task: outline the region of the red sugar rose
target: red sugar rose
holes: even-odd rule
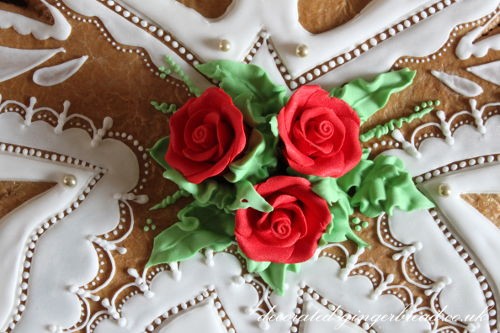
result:
[[[173,114],[170,120],[170,143],[165,158],[166,162],[173,168],[180,172],[190,182],[198,184],[208,178],[221,174],[235,158],[245,147],[246,139],[242,114],[233,103],[230,96],[225,93],[222,89],[214,87],[206,90],[201,96],[191,99]]]
[[[362,153],[359,137],[360,119],[354,110],[346,103],[338,98],[330,97],[328,92],[317,86],[301,86],[291,97],[289,103],[279,112],[278,121],[279,134],[285,145],[284,155],[292,169],[304,174],[336,178],[345,174],[359,163]]]
[[[311,188],[311,184],[307,179],[289,176],[277,176],[255,186],[256,191],[275,209],[269,213],[261,212],[251,208],[237,210],[236,215],[235,234],[239,247],[248,258],[258,261],[269,261],[277,263],[296,263],[303,262],[311,258],[318,246],[318,242],[332,218],[326,201],[314,193]]]

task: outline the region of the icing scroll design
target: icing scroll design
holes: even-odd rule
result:
[[[13,28],[18,33],[22,35],[27,35],[32,34],[36,39],[43,40],[51,38],[62,41],[67,39],[70,35],[72,30],[71,26],[63,14],[55,7],[50,4],[45,0],[40,0],[48,9],[54,20],[54,24],[50,25],[22,15],[4,10],[0,10],[0,29],[4,29]]]
[[[61,83],[67,80],[79,71],[80,69],[87,60],[89,56],[84,56],[53,66],[41,68],[35,71],[33,75],[33,81],[37,84],[41,86],[53,86]]]
[[[454,114],[447,119],[445,112],[440,109],[436,114],[440,121],[439,123],[433,122],[425,123],[419,126],[412,132],[410,140],[408,140],[402,135],[401,131],[397,129],[392,132],[392,137],[401,144],[405,152],[414,157],[420,158],[421,156],[417,146],[422,142],[417,140],[419,132],[426,128],[434,127],[439,129],[447,143],[451,145],[454,143],[453,130],[461,126],[456,121],[459,116],[468,116],[472,118],[477,130],[482,134],[486,133],[485,122],[484,118],[498,113],[498,108],[495,108],[500,105],[500,102],[487,103],[480,107],[477,105],[477,101],[474,99],[469,99],[470,110],[463,110]]]
[[[396,3],[400,15],[379,28],[361,29],[351,22],[349,26],[364,31],[360,40],[344,37],[339,39],[353,42],[338,49],[334,48],[327,53],[324,45],[330,44],[328,37],[343,32],[344,26],[316,36],[307,35],[295,18],[296,14],[296,2],[269,4],[260,4],[260,1],[239,1],[231,6],[222,18],[213,22],[208,22],[197,13],[181,4],[172,2],[154,1],[147,4],[134,0],[107,1],[101,0],[97,2],[85,0],[85,4],[69,0],[63,0],[66,7],[82,15],[98,17],[108,29],[109,35],[122,44],[145,47],[154,64],[162,66],[162,57],[166,54],[173,55],[178,63],[180,59],[192,66],[211,59],[221,58],[258,63],[275,67],[269,69],[291,89],[318,79],[332,79],[333,75],[326,77],[329,72],[338,69],[335,79],[338,83],[351,79],[347,68],[352,69],[350,63],[365,53],[369,53],[355,70],[357,76],[367,75],[388,70],[397,59],[401,55],[420,56],[429,54],[442,44],[449,31],[458,24],[476,19],[494,10],[493,1],[489,2],[474,16],[467,8],[468,4],[461,0],[433,1],[422,1],[420,6],[414,3],[407,9],[404,4]],[[245,39],[231,34],[233,42],[229,51],[223,53],[215,47],[209,47],[211,39],[221,36],[210,36],[210,31],[215,31],[244,13],[247,17],[252,12],[256,13],[254,17],[262,17],[263,22],[249,22],[245,28]],[[283,12],[289,25],[293,25],[298,41],[309,44],[309,57],[300,58],[286,46],[280,45],[283,39],[287,39],[290,33],[283,37],[276,20],[270,22],[269,15],[258,15],[264,8],[266,12]],[[393,39],[406,32],[412,27],[419,28],[429,35],[432,42],[425,45],[425,50],[421,47],[404,51],[394,47]],[[192,31],[204,31],[203,37],[187,38],[167,23],[172,22],[150,9],[156,7],[172,13],[176,18],[181,17],[193,27]],[[440,25],[443,35],[429,34],[439,21],[434,15],[449,9],[461,12],[444,28]],[[374,14],[389,3],[384,0],[369,5],[357,21]],[[387,45],[388,49],[386,53],[391,55],[382,63],[373,61],[370,56]],[[124,36],[114,27],[118,25],[133,25],[127,29],[134,33]],[[189,42],[204,37],[203,48],[199,50]],[[188,70],[198,81],[206,83],[192,67]],[[143,45],[138,36],[147,37],[147,41],[153,37],[154,42]],[[103,10],[100,5],[106,6],[109,11]],[[347,65],[346,71],[340,69]],[[208,23],[212,29],[206,29]],[[404,45],[413,45],[411,41]],[[237,39],[240,43],[233,45]],[[227,27],[221,34],[228,31]],[[420,25],[430,26],[425,28]]]
[[[497,319],[498,277],[500,273],[492,261],[497,243],[488,239],[498,237],[499,231],[494,225],[462,200],[459,195],[470,191],[480,193],[499,192],[498,173],[498,161],[499,155],[498,134],[495,130],[498,126],[498,103],[489,103],[478,108],[476,100],[470,99],[471,111],[462,111],[455,114],[447,120],[443,110],[437,113],[440,123],[429,122],[415,129],[411,136],[411,145],[416,151],[415,142],[419,143],[420,160],[426,156],[440,156],[435,161],[427,159],[427,163],[433,166],[428,169],[425,162],[417,161],[412,153],[405,160],[414,175],[414,180],[434,201],[438,208],[429,210],[429,214],[438,229],[467,266],[477,285],[477,289],[481,291],[484,303],[488,308],[486,322],[480,324],[482,329],[494,332],[498,329]],[[387,219],[385,216],[378,219],[378,231],[379,239],[384,246],[400,252],[394,255],[395,260],[419,251],[422,245],[417,243],[406,245],[401,243],[390,233],[381,231],[387,229]],[[433,285],[439,290],[443,290],[455,282],[445,276],[430,285],[408,278],[410,282],[421,288],[426,289]],[[424,128],[440,128],[443,138],[433,139],[419,132]],[[451,193],[440,194],[438,190],[440,184],[445,184],[451,189]],[[446,145],[459,145],[445,154],[439,154],[439,150],[447,149]],[[471,322],[464,326],[469,331],[477,330],[478,325]],[[399,236],[409,237],[399,227]],[[433,264],[421,261],[427,270]],[[474,139],[473,149],[465,149]],[[433,140],[433,149],[426,143]],[[402,156],[396,150],[388,152]],[[402,264],[403,271],[407,267]]]
[[[95,293],[109,284],[115,272],[113,251],[123,255],[127,249],[118,245],[131,234],[134,223],[133,212],[129,202],[143,204],[148,201],[148,197],[137,192],[143,187],[136,187],[139,179],[141,166],[133,164],[144,149],[131,135],[111,132],[112,118],[104,118],[102,129],[85,116],[78,114],[68,114],[70,102],[64,101],[62,113],[47,107],[36,107],[37,99],[32,97],[27,105],[17,101],[9,100],[2,101],[0,96],[0,125],[3,129],[0,135],[0,141],[8,141],[0,144],[1,169],[6,167],[11,177],[31,166],[30,173],[24,172],[27,176],[45,180],[44,175],[51,167],[56,171],[48,173],[50,180],[59,183],[54,189],[39,197],[41,212],[32,205],[23,205],[0,223],[0,227],[13,229],[6,236],[11,235],[16,226],[23,227],[20,223],[8,223],[9,218],[24,217],[32,226],[23,228],[27,241],[21,235],[12,239],[19,239],[20,247],[10,247],[9,242],[2,242],[1,246],[7,246],[8,250],[1,253],[13,253],[12,257],[21,259],[4,261],[2,265],[19,262],[20,269],[2,270],[14,272],[13,278],[3,284],[4,289],[15,297],[2,297],[0,308],[7,311],[1,319],[2,331],[12,332],[19,323],[36,331],[47,330],[54,332],[74,332],[85,328],[90,318],[90,302],[99,302],[99,298]],[[86,256],[107,255],[111,268],[108,276],[99,273],[100,285],[92,281],[83,287],[74,284],[69,285],[69,281],[78,281],[78,276],[89,276],[90,272],[101,272],[102,260],[96,261],[97,268],[67,261],[53,256],[48,261],[42,254],[51,246],[63,247],[68,245],[63,241],[38,245],[38,240],[64,231],[60,228],[47,232],[53,225],[71,218],[72,224],[61,223],[61,226],[83,223],[93,226],[94,234],[78,230],[78,242],[72,241],[69,247],[89,250],[88,244],[94,244],[94,251],[86,252]],[[59,298],[54,304],[55,309],[47,309],[33,305],[44,301],[42,293],[50,293],[53,297],[68,293],[75,294],[75,299],[80,299],[83,307],[73,314],[80,321],[68,329],[54,323],[53,315],[57,316],[67,306],[68,297]],[[40,280],[51,281],[42,275],[50,274],[50,270],[40,270],[47,262],[62,260],[58,268],[60,275],[68,281],[68,285],[64,288],[49,283],[41,287]],[[24,127],[23,144],[16,144],[17,127]],[[100,217],[97,224],[87,223],[88,210]],[[129,162],[130,168],[117,172],[116,165],[120,160]],[[60,191],[67,192],[68,202],[61,200],[61,194],[53,198]],[[103,202],[108,202],[108,211],[98,211]],[[130,146],[111,138],[115,135],[123,141],[131,141]],[[29,298],[29,292],[36,289],[37,298]],[[104,141],[113,151],[104,153],[108,148],[100,144]],[[111,230],[112,234],[99,235],[102,230]],[[74,178],[72,182],[64,180],[69,175]],[[38,222],[38,217],[46,215],[46,219]],[[62,253],[72,252],[72,249],[63,249]],[[64,233],[57,239],[64,240]],[[116,192],[110,196],[109,190]],[[3,306],[12,300],[11,305]],[[41,328],[38,323],[44,323]],[[35,266],[30,264],[37,261]]]
[[[499,20],[500,14],[497,12],[487,23],[472,30],[464,36],[462,38],[459,42],[457,46],[455,51],[456,55],[459,59],[464,60],[468,59],[472,56],[478,57],[482,57],[486,55],[489,50],[500,50],[500,33],[486,38],[479,41],[476,41],[489,27]]]
[[[294,302],[294,312],[303,311],[300,300],[317,300],[327,311],[331,311],[332,303],[311,285],[306,282],[292,282],[287,295],[274,298],[270,288],[242,269],[243,263],[236,253],[228,248],[227,252],[209,253],[175,265],[162,265],[151,268],[140,274],[134,269],[129,269],[128,274],[134,277],[135,281],[122,287],[108,300],[103,300],[106,310],[96,313],[89,322],[90,332],[117,332],[121,330],[128,332],[137,331],[152,332],[161,327],[167,327],[169,322],[181,316],[185,311],[196,307],[217,295],[214,305],[221,315],[220,320],[227,328],[237,328],[244,332],[264,331],[281,332],[273,323],[266,320],[257,320],[259,316],[264,316],[268,310],[275,308],[274,300],[285,298],[284,302]],[[391,294],[400,300],[402,308],[412,309],[408,315],[431,310],[421,305],[422,301],[406,286],[393,283],[394,276],[386,274],[377,266],[370,262],[359,261],[362,250],[352,254],[341,244],[331,244],[328,248],[336,248],[335,254],[325,248],[319,249],[309,268],[317,274],[314,269],[316,261],[322,260],[323,264],[332,265],[347,264],[336,272],[340,281],[346,281],[354,277],[363,277],[374,286],[367,298],[376,301]],[[175,300],[158,302],[164,290],[173,290],[184,290],[175,296]],[[243,299],[230,299],[233,292],[247,288],[254,296]],[[152,318],[137,317],[144,306],[148,306]],[[369,332],[372,323],[362,321],[356,324]],[[290,324],[298,331],[303,330],[301,322]],[[235,275],[231,262],[239,266],[239,274]],[[216,280],[216,285],[212,284],[211,274],[221,275]],[[234,302],[241,302],[240,307],[235,307]],[[201,285],[199,294],[193,292]],[[140,297],[142,306],[137,306]],[[210,318],[199,318],[204,322]],[[435,320],[431,325],[438,325]],[[342,283],[336,287],[342,288]],[[231,320],[225,317],[226,313]],[[378,331],[373,328],[371,332]]]
[[[61,52],[65,52],[65,48],[51,49],[41,49],[37,50],[33,49],[18,49],[0,46],[0,82],[6,81],[22,74],[38,66],[51,58]]]

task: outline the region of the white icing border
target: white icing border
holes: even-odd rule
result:
[[[146,162],[144,168],[139,166],[136,156],[128,146],[122,142],[108,137],[114,136],[131,142],[145,161],[149,159],[143,148],[131,135],[109,132],[112,122],[110,118],[105,118],[102,128],[98,128],[85,116],[76,114],[68,115],[69,102],[65,102],[63,112],[59,113],[52,109],[44,107],[35,108],[36,99],[31,97],[29,105],[14,101],[5,101],[1,103],[0,124],[0,140],[9,143],[2,146],[8,154],[19,156],[21,160],[48,156],[51,163],[73,163],[78,166],[90,166],[95,163],[99,164],[96,170],[106,170],[98,179],[90,182],[91,187],[84,191],[84,198],[78,195],[79,205],[59,218],[72,221],[58,225],[49,232],[45,233],[52,223],[44,223],[40,237],[35,229],[38,243],[30,252],[34,254],[29,274],[28,291],[34,297],[25,297],[22,301],[22,311],[14,316],[12,321],[6,324],[5,330],[9,332],[15,327],[15,332],[25,332],[42,331],[48,329],[53,332],[63,331],[62,327],[70,327],[72,322],[79,321],[81,309],[78,298],[96,300],[93,291],[76,287],[94,279],[99,265],[94,247],[89,245],[93,242],[106,251],[113,265],[113,258],[110,252],[115,250],[122,254],[124,249],[116,245],[130,234],[133,226],[132,220],[129,230],[119,238],[109,241],[92,236],[107,233],[103,236],[109,239],[108,232],[121,225],[119,205],[129,206],[129,214],[133,217],[128,201],[144,203],[148,200],[146,196],[134,194],[143,187],[138,185],[140,168],[145,172],[150,162]],[[53,280],[52,269],[43,268],[54,266],[60,272],[52,285],[46,285]],[[57,299],[50,307],[35,305]],[[29,210],[29,205],[16,210]],[[43,212],[36,212],[37,216],[46,216]],[[43,153],[52,150],[57,154]],[[25,174],[33,174],[37,168]],[[74,327],[69,331],[76,331],[79,327]],[[16,135],[20,131],[24,132],[22,136]],[[102,288],[109,280],[96,289]],[[46,207],[51,207],[51,203],[46,203]],[[93,216],[92,220],[88,220],[88,216]],[[50,242],[55,237],[58,241]],[[75,297],[67,297],[73,293]],[[81,128],[71,128],[76,125]],[[23,170],[21,162],[19,169]]]
[[[355,77],[365,77],[388,70],[398,58],[404,55],[418,57],[430,55],[445,44],[454,27],[464,22],[476,20],[495,11],[498,5],[498,0],[488,0],[479,10],[473,0],[445,0],[436,2],[420,15],[414,15],[402,21],[400,30],[397,24],[387,28],[387,32],[379,33],[368,39],[366,50],[373,50],[365,54],[361,46],[325,62],[318,60],[313,61],[309,71],[289,72],[290,63],[300,63],[302,67],[304,62],[310,62],[313,58],[309,57],[298,60],[296,56],[281,59],[272,44],[281,39],[275,36],[275,42],[266,41],[269,35],[259,30],[249,36],[250,42],[255,42],[254,46],[244,50],[244,56],[233,58],[239,60],[252,61],[264,43],[269,46],[269,52],[263,52],[266,58],[270,57],[275,59],[256,64],[267,66],[274,63],[273,68],[265,68],[269,71],[278,71],[281,82],[287,84],[292,89],[315,80],[320,84],[327,86],[344,82]],[[144,47],[157,67],[163,65],[163,56],[168,53],[180,64],[190,63],[194,65],[201,61],[196,57],[197,52],[192,52],[184,45],[152,20],[137,13],[122,2],[99,0],[62,0],[73,10],[87,16],[97,16],[118,43]],[[186,23],[188,17],[200,15],[178,5],[162,2],[163,6],[171,6],[182,12],[174,18],[183,18]],[[217,22],[205,23],[200,31],[210,34],[210,28],[233,21],[225,17]],[[337,29],[318,35],[308,35],[306,39],[316,37],[323,41],[321,45],[329,45],[330,33],[335,34]],[[206,86],[207,82],[190,66],[184,66],[186,71],[201,85]],[[447,17],[453,17],[443,26],[441,10],[448,6]],[[223,58],[228,56],[217,52],[213,57],[204,57],[202,59]],[[414,45],[417,49],[403,50],[401,45]],[[286,16],[287,11],[279,10],[271,10],[271,12]],[[388,38],[400,32],[401,37],[397,38]],[[377,7],[373,4],[369,10],[374,12]],[[288,38],[284,49],[290,48]],[[292,8],[295,3],[284,6]],[[157,9],[150,14],[157,15]],[[435,34],[438,29],[443,34]],[[269,5],[278,6],[278,2]],[[235,30],[226,27],[226,31]],[[336,66],[338,61],[343,66]],[[208,40],[200,44],[206,45]],[[299,25],[298,20],[293,26]],[[140,12],[144,13],[144,7]],[[198,31],[194,28],[189,30]]]
[[[415,129],[411,136],[411,140],[407,142],[400,133],[396,135],[398,141],[402,143],[406,155],[397,150],[391,150],[384,153],[401,157],[419,185],[424,187],[427,194],[432,196],[440,206],[448,199],[443,199],[436,195],[436,183],[440,178],[444,182],[450,177],[461,177],[460,170],[469,168],[480,171],[482,166],[493,165],[498,162],[500,150],[498,135],[500,127],[499,117],[494,117],[498,112],[498,103],[489,103],[478,109],[475,100],[470,100],[472,111],[464,111],[454,114],[447,122],[443,112],[437,114],[442,124],[432,123],[426,123]],[[483,293],[484,307],[489,306],[495,307],[487,314],[488,319],[487,323],[473,329],[483,332],[494,332],[498,329],[497,318],[499,291],[498,280],[495,276],[495,270],[485,264],[491,256],[486,256],[483,249],[462,232],[447,230],[456,223],[449,221],[441,223],[445,216],[431,209],[431,216],[451,246],[467,265],[477,284],[476,288]],[[465,312],[458,301],[466,290],[454,288],[455,281],[448,278],[441,278],[442,283],[439,287],[444,291],[444,297],[439,298],[442,303],[458,311]],[[421,142],[418,148],[415,147],[415,139],[417,134],[421,129],[430,126],[440,128],[443,134],[444,139],[428,137]],[[436,271],[432,267],[432,261],[421,259],[422,243],[412,251],[416,257],[420,269],[426,271]],[[487,189],[494,185],[493,181],[488,183],[488,176],[498,179],[500,175],[496,175],[500,169],[490,169],[487,174],[474,181],[475,187],[481,189],[481,183],[488,184]],[[394,237],[401,239],[414,239],[415,229],[410,229],[406,232],[404,228],[399,228],[395,231],[391,227]],[[475,121],[475,132],[466,120],[457,122],[456,118],[465,115],[472,116]],[[456,209],[460,208],[461,215],[466,214],[459,204],[465,207],[466,203],[460,199],[454,201]],[[405,223],[408,217],[396,215],[393,220],[398,221],[393,223]],[[485,219],[475,215],[469,215],[467,221],[479,223],[478,219]],[[396,247],[386,242],[381,243],[397,251],[401,249],[400,242]],[[495,228],[487,232],[492,238],[499,230]],[[472,228],[478,232],[485,228],[477,226]],[[473,302],[470,293],[467,297],[470,306]],[[486,108],[497,107],[487,113]],[[420,214],[421,219],[428,219],[424,214]],[[452,123],[456,133],[450,130]],[[487,241],[483,240],[483,246],[487,247]],[[479,249],[483,255],[478,257]],[[471,145],[477,141],[480,145]],[[475,211],[469,207],[468,212]],[[481,222],[486,225],[492,222]],[[497,186],[496,191],[500,191]]]

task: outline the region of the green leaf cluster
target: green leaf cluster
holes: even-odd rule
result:
[[[156,237],[148,266],[185,260],[206,247],[220,252],[234,242],[234,215],[236,210],[250,208],[269,213],[273,208],[254,190],[254,185],[274,175],[278,169],[278,159],[280,155],[278,144],[277,114],[287,103],[289,96],[287,88],[273,83],[266,72],[257,66],[222,60],[199,65],[197,69],[208,78],[218,81],[221,88],[232,97],[234,103],[241,111],[250,130],[246,149],[229,167],[225,173],[217,178],[209,179],[199,184],[190,183],[180,173],[169,166],[164,159],[169,143],[169,137],[161,138],[149,152],[154,160],[165,169],[163,177],[177,184],[180,190],[165,199],[154,208],[164,208],[182,196],[190,196],[195,200],[178,213],[178,222],[165,230]],[[299,175],[307,178],[313,183],[313,191],[328,201],[333,220],[322,239],[322,244],[351,240],[361,247],[368,246],[351,228],[350,218],[356,208],[369,217],[376,216],[384,212],[391,214],[395,208],[410,210],[429,207],[433,205],[416,188],[401,161],[394,157],[380,156],[371,161],[366,151],[362,160],[352,171],[339,179]],[[415,77],[415,71],[404,69],[379,75],[371,82],[359,79],[331,91],[332,95],[347,101],[357,112],[363,122],[386,105],[390,96],[410,85]],[[297,272],[301,265],[254,261],[246,257],[248,271],[257,274],[280,295],[284,292],[287,271]],[[199,95],[193,84],[172,60],[168,59],[169,70],[178,74]],[[176,112],[175,106],[156,102],[152,106],[164,113]]]
[[[156,236],[154,241],[153,250],[147,265],[149,267],[163,263],[168,263],[186,260],[190,258],[202,249],[209,248],[217,251],[221,251],[227,248],[233,242],[234,234],[234,216],[212,205],[204,206],[200,206],[199,203],[193,202],[181,210],[178,215],[179,221]]]

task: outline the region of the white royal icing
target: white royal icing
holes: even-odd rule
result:
[[[53,333],[70,327],[81,320],[82,314],[90,309],[81,306],[88,303],[86,299],[96,300],[91,284],[85,292],[78,288],[93,280],[101,265],[92,242],[103,248],[104,253],[115,250],[124,254],[123,248],[115,245],[129,235],[133,226],[119,239],[113,242],[99,241],[97,237],[114,229],[120,222],[123,215],[133,216],[128,201],[147,202],[147,197],[129,193],[139,181],[139,165],[135,154],[127,145],[118,140],[105,137],[106,130],[97,128],[87,117],[76,114],[68,114],[69,102],[65,102],[63,112],[59,113],[49,108],[36,106],[36,99],[31,97],[29,105],[14,101],[0,101],[0,177],[5,180],[45,181],[58,183],[52,189],[21,206],[0,220],[0,251],[3,255],[0,268],[3,273],[0,288],[0,330],[15,328],[15,332],[44,332],[49,328]],[[67,173],[76,177],[76,185],[73,189],[63,185],[62,180]],[[75,121],[85,128],[65,128]],[[41,119],[55,119],[53,127]],[[105,127],[111,123],[105,120]],[[110,282],[108,278],[102,286]],[[114,268],[112,256],[111,263]]]
[[[392,259],[400,264],[405,280],[432,298],[430,308],[406,286],[394,283],[394,275],[385,273],[375,263],[362,261],[362,249],[350,254],[342,244],[332,244],[344,255],[337,257],[320,249],[315,258],[304,264],[300,273],[288,273],[285,296],[275,295],[268,287],[244,272],[236,254],[208,251],[185,262],[155,267],[140,273],[134,268],[126,271],[133,281],[123,286],[110,298],[100,299],[95,293],[110,284],[116,269],[112,252],[123,255],[128,250],[120,244],[131,233],[134,223],[131,202],[146,203],[147,197],[132,191],[139,181],[139,166],[136,155],[127,145],[113,137],[131,140],[125,133],[113,133],[111,118],[104,118],[100,127],[84,116],[68,114],[69,102],[65,103],[61,114],[49,108],[36,108],[36,99],[31,99],[29,105],[0,99],[0,178],[7,179],[56,182],[55,186],[0,220],[0,271],[7,272],[0,286],[0,330],[12,329],[15,333],[88,331],[100,333],[179,332],[286,332],[327,333],[345,318],[337,313],[329,323],[258,320],[266,306],[286,315],[317,312],[324,315],[332,314],[336,306],[341,306],[343,314],[391,315],[427,311],[436,316],[443,306],[447,314],[464,316],[479,313],[488,307],[487,319],[472,323],[450,320],[439,330],[493,332],[497,329],[500,270],[495,264],[499,235],[499,229],[459,198],[463,192],[499,192],[500,117],[485,120],[500,103],[477,105],[477,100],[470,99],[470,110],[459,112],[448,119],[443,111],[436,112],[440,123],[427,123],[418,127],[408,140],[398,129],[391,134],[403,149],[387,152],[401,157],[421,187],[437,204],[436,210],[409,213],[397,212],[392,217],[380,216],[377,230],[380,242],[393,251]],[[280,0],[235,0],[221,19],[210,20],[174,1],[102,0],[63,0],[68,7],[80,14],[99,18],[107,31],[118,43],[144,48],[157,66],[163,64],[162,57],[169,53],[178,62],[228,58],[261,64],[277,79],[287,82],[291,88],[316,80],[327,85],[387,70],[400,55],[425,56],[441,48],[455,24],[477,19],[495,10],[499,0],[484,0],[479,8],[474,0],[374,0],[353,20],[324,34],[310,35],[298,23],[297,2]],[[0,47],[0,82],[21,74],[39,65],[61,50],[22,50]],[[399,322],[356,321],[351,318],[342,328],[344,332],[436,332],[437,321]],[[56,8],[47,4],[59,25],[41,25],[39,34],[35,30],[37,26],[26,18],[13,22],[17,31],[40,38],[62,38],[70,33]],[[82,58],[35,72],[34,80],[46,85],[62,82],[76,72],[84,62]],[[459,43],[461,57],[481,56],[490,49],[498,48],[496,36],[475,42],[484,27],[467,35]],[[468,97],[480,94],[480,87],[473,82],[440,73],[441,79],[458,92]],[[429,126],[440,128],[444,138],[416,142],[416,133]],[[130,226],[113,240],[108,237],[125,215],[130,217]],[[311,56],[299,59],[294,54],[297,43],[307,44]],[[232,46],[230,52],[222,53],[214,46],[220,38],[228,39]],[[438,196],[436,189],[442,183],[448,184],[453,192],[449,197]],[[61,179],[69,173],[77,179],[74,189],[63,186]],[[475,125],[456,128],[459,116],[470,117]],[[110,260],[111,274],[100,276],[104,260]],[[103,309],[90,317],[90,302],[98,302]],[[85,126],[71,129],[70,123],[76,120]],[[189,67],[188,71],[199,81],[204,80]],[[477,75],[488,80],[482,68]],[[12,22],[13,15],[0,12]],[[52,119],[52,126],[41,120]]]
[[[500,271],[495,258],[500,249],[498,242],[500,231],[495,225],[463,200],[459,195],[467,193],[500,193],[498,158],[500,151],[500,117],[496,116],[488,120],[483,130],[478,130],[468,125],[458,128],[454,133],[452,143],[436,138],[427,139],[418,147],[422,157],[417,159],[400,150],[392,150],[387,153],[400,157],[425,192],[436,203],[438,212],[430,214],[422,211],[409,214],[397,213],[390,220],[391,230],[395,238],[405,243],[421,242],[421,249],[415,252],[417,264],[424,274],[434,279],[444,279],[443,292],[440,298],[443,306],[447,306],[447,313],[455,313],[464,316],[473,313],[479,314],[487,309],[486,314],[489,320],[481,322],[475,332],[489,332],[497,326],[497,306],[494,300],[500,299]],[[438,194],[438,185],[445,183],[451,187],[451,195],[445,197]],[[464,269],[464,262],[473,264],[469,270]]]
[[[38,66],[51,58],[58,53],[65,51],[64,48],[52,49],[19,49],[0,46],[0,82],[8,80],[24,73]]]
[[[468,71],[479,77],[496,85],[500,85],[500,59],[499,61],[495,61],[488,63],[467,68],[467,72]]]
[[[486,55],[489,50],[500,50],[500,34],[496,34],[492,36],[483,39],[479,41],[476,41],[483,33],[487,28],[493,22],[499,18],[497,13],[489,22],[472,30],[462,37],[457,46],[455,52],[458,58],[462,60],[466,60],[472,56],[478,57],[482,57]]]
[[[438,79],[444,84],[457,93],[463,96],[468,97],[474,97],[479,95],[483,93],[483,88],[476,83],[468,79],[455,75],[450,74],[440,71],[435,70],[431,70],[432,75]]]
[[[52,25],[47,24],[37,20],[15,13],[4,10],[0,10],[0,29],[5,29],[12,28],[21,35],[27,35],[32,34],[36,39],[43,40],[51,38],[59,40],[65,40],[71,35],[71,26],[63,14],[58,9],[51,5],[45,0],[40,0],[48,9],[54,21]]]
[[[79,70],[87,60],[89,56],[82,56],[82,57],[71,60],[54,66],[37,69],[33,75],[33,81],[37,84],[41,86],[53,86],[61,83],[67,80],[79,71]]]
[[[468,316],[485,314],[477,320],[469,322],[447,320],[450,331],[492,332],[496,326],[496,302],[498,286],[498,268],[494,266],[499,231],[472,208],[459,199],[459,194],[467,191],[498,192],[500,184],[490,179],[500,179],[500,170],[496,163],[499,150],[500,117],[494,117],[483,124],[484,132],[467,125],[453,132],[453,145],[442,139],[425,140],[419,148],[421,157],[417,159],[400,150],[388,151],[402,159],[429,195],[434,198],[440,211],[396,212],[385,227],[379,227],[379,238],[382,244],[394,250],[393,261],[400,262],[405,279],[431,297],[432,308],[422,305],[422,299],[414,296],[408,288],[394,283],[394,276],[385,274],[372,263],[360,261],[361,251],[351,254],[340,244],[329,245],[341,249],[345,255],[345,266],[340,266],[332,255],[319,250],[319,256],[302,265],[301,273],[288,274],[285,295],[278,296],[248,274],[243,276],[239,263],[230,253],[199,255],[193,259],[166,267],[151,268],[138,283],[149,281],[141,294],[125,298],[125,303],[114,316],[104,312],[97,315],[95,332],[176,332],[187,327],[195,331],[204,330],[203,324],[208,320],[207,332],[220,332],[220,322],[240,332],[266,331],[273,332],[330,332],[342,318],[335,317],[326,323],[258,320],[266,314],[259,306],[273,307],[283,315],[306,314],[316,310],[321,314],[332,313],[338,305],[344,313],[372,315],[416,314],[420,311],[430,311],[437,318],[442,308],[449,316],[460,315],[464,320]],[[430,324],[423,320],[409,323],[405,321],[354,322],[343,326],[345,332],[432,332]],[[205,288],[211,288],[217,292],[220,302],[216,302],[220,319],[211,309],[211,303],[203,303],[203,297],[196,301],[197,295]],[[434,182],[448,181],[457,192],[453,197],[436,199]],[[387,293],[393,290],[400,295],[403,290],[410,305],[405,308],[400,299]],[[422,272],[418,280],[408,270],[410,262]],[[373,277],[372,269],[381,279],[376,287],[364,275]],[[460,206],[456,213],[449,215],[446,200],[450,200],[449,207]],[[451,173],[449,178],[442,178],[435,168]],[[455,228],[459,227],[474,233],[475,237],[466,236],[464,232]],[[457,162],[458,167],[446,164],[466,159],[466,165]],[[261,290],[261,297],[251,291],[252,287]],[[479,166],[478,171],[466,171],[467,167]],[[478,172],[477,177],[465,178],[471,172]],[[490,109],[493,104],[485,104],[480,110]],[[459,234],[456,239],[448,229]],[[471,102],[474,111],[479,109]],[[223,319],[226,313],[231,320]]]
[[[308,32],[298,22],[297,1],[280,0],[264,1],[244,0],[234,1],[223,16],[214,20],[206,19],[196,12],[175,1],[152,0],[147,2],[135,0],[106,1],[90,0],[63,0],[68,7],[83,15],[99,17],[110,33],[119,43],[144,47],[158,67],[164,64],[162,58],[165,54],[171,55],[186,68],[197,63],[222,58],[252,62],[259,48],[269,46],[265,56],[270,57],[272,66],[278,69],[282,80],[291,88],[314,81],[327,86],[341,83],[356,77],[365,77],[386,71],[403,55],[421,57],[435,52],[445,43],[454,27],[459,24],[477,19],[495,10],[499,0],[484,0],[479,8],[474,0],[420,1],[380,0],[372,1],[356,18],[345,24],[323,33],[315,35]],[[295,49],[298,44],[308,44],[309,56],[302,58],[295,55]],[[231,49],[227,52],[220,51],[217,46],[220,38],[231,41]],[[205,81],[198,75],[194,75],[197,82]]]

